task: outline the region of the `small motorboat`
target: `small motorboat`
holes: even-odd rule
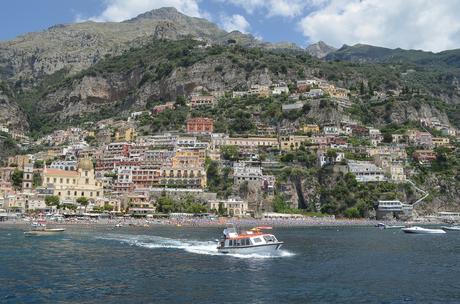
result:
[[[26,236],[33,236],[48,235],[63,232],[65,231],[65,228],[47,228],[46,223],[45,221],[41,221],[37,222],[33,222],[32,225],[32,229],[28,231],[25,231],[24,234]]]
[[[433,229],[425,228],[417,226],[412,226],[414,227],[402,228],[402,231],[406,233],[419,234],[443,234],[447,233],[443,230],[441,229]]]
[[[398,229],[405,228],[405,226],[401,225],[387,225],[383,223],[378,223],[375,227],[382,229]]]
[[[234,226],[226,228],[223,232],[223,235],[218,245],[217,250],[222,253],[255,254],[270,254],[280,249],[284,242],[278,240],[274,235],[263,232],[263,230],[273,229],[270,227],[256,227],[238,234],[237,230]]]
[[[460,231],[460,226],[442,226],[441,228],[444,230],[451,231]]]

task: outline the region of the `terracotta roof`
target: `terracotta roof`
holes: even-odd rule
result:
[[[79,175],[80,174],[76,171],[69,171],[57,169],[47,169],[49,168],[45,169],[44,174],[51,175],[67,176],[72,177],[78,177]]]

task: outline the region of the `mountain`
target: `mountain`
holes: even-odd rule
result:
[[[312,56],[319,58],[323,58],[327,56],[329,54],[337,50],[337,49],[333,47],[328,45],[322,41],[313,44],[311,44],[305,49],[307,53],[311,55]]]
[[[186,96],[200,88],[206,91],[230,91],[256,84],[268,85],[282,81],[291,84],[298,80],[312,77],[323,78],[340,87],[356,90],[362,86],[367,92],[409,89],[429,98],[416,100],[408,95],[406,100],[400,99],[398,106],[371,110],[368,105],[351,113],[365,119],[365,115],[374,115],[375,119],[366,123],[399,123],[431,115],[448,123],[447,113],[458,113],[439,106],[441,100],[451,104],[460,101],[459,74],[455,63],[460,57],[455,50],[436,54],[418,51],[394,50],[363,45],[345,46],[335,51],[321,41],[313,45],[306,51],[290,43],[273,44],[260,41],[252,36],[235,31],[227,32],[205,19],[189,17],[172,8],[163,8],[144,13],[128,21],[103,23],[89,22],[54,26],[42,32],[26,34],[13,40],[0,43],[0,84],[3,89],[0,98],[0,123],[16,129],[45,133],[63,126],[114,116],[127,115],[130,111],[150,109],[152,105]],[[319,122],[341,119],[338,112],[322,113],[321,107],[316,107],[308,117]],[[327,53],[325,62],[309,55],[323,56]],[[388,109],[397,109],[397,113],[388,113]]]
[[[352,46],[346,45],[335,51],[331,52],[326,56],[326,60],[340,60],[356,62],[389,63],[396,63],[413,64],[422,66],[426,66],[448,68],[460,68],[460,49],[450,50],[436,53],[418,50],[405,50],[400,48],[394,49],[386,48],[363,44],[357,44]]]
[[[42,78],[64,68],[68,69],[71,75],[84,70],[108,55],[118,55],[131,48],[141,46],[147,43],[152,39],[163,39],[174,40],[183,39],[188,37],[212,43],[225,44],[230,41],[248,47],[258,46],[270,48],[278,48],[278,46],[262,42],[249,35],[236,31],[228,33],[205,19],[186,16],[173,8],[160,8],[145,13],[124,22],[94,22],[90,21],[73,24],[59,25],[53,26],[42,32],[28,33],[10,41],[0,42],[0,79],[19,81],[18,85],[31,85],[35,78]],[[286,47],[292,48],[292,44]]]

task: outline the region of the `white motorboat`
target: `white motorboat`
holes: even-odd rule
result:
[[[433,229],[425,228],[417,226],[412,226],[414,227],[402,228],[402,231],[406,233],[419,234],[443,234],[447,233],[443,230],[441,229]]]
[[[383,223],[379,223],[375,226],[378,228],[383,229],[398,229],[405,228],[405,226],[401,225],[387,225]]]
[[[267,254],[273,253],[280,249],[284,242],[280,241],[272,234],[264,233],[263,230],[273,229],[270,227],[256,227],[238,234],[236,227],[229,227],[224,230],[222,239],[219,241],[218,252],[225,253],[252,254]]]
[[[45,221],[40,221],[38,222],[33,222],[32,225],[32,230],[26,231],[24,233],[25,236],[33,236],[48,235],[63,232],[65,231],[65,228],[47,228],[46,223]]]
[[[442,226],[441,228],[444,230],[451,231],[460,231],[460,226]]]

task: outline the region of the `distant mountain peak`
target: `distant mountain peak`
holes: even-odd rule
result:
[[[312,56],[319,58],[323,58],[327,56],[328,54],[337,50],[336,48],[329,45],[322,41],[317,41],[319,42],[311,44],[306,48],[306,52]]]

